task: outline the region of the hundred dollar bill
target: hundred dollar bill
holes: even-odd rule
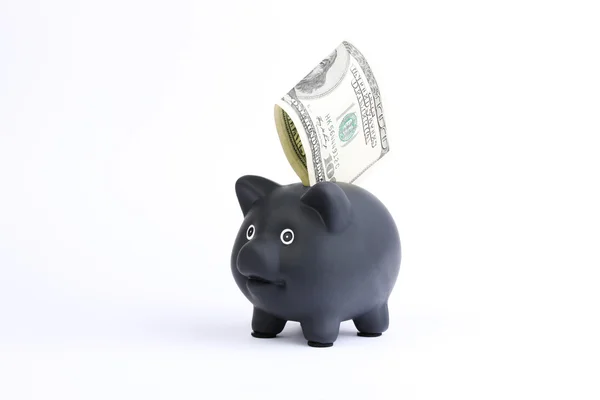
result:
[[[389,152],[389,147],[380,91],[372,71],[365,58],[358,49],[345,40],[294,87],[275,104],[275,124],[283,150],[290,164],[305,186],[310,186],[322,181],[353,182],[382,157]]]

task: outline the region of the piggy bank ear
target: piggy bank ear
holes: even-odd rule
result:
[[[251,175],[246,175],[239,178],[236,182],[235,189],[239,204],[244,215],[246,215],[256,201],[263,197],[264,197],[280,186],[280,185],[263,177]]]
[[[343,190],[337,184],[330,182],[319,182],[310,188],[300,199],[303,203],[317,211],[322,218],[329,231],[334,232],[339,232],[345,229],[350,222],[351,218],[351,203]]]

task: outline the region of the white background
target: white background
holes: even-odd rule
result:
[[[308,2],[154,1],[50,2],[0,0],[0,399],[202,399],[241,398],[323,399],[358,398],[415,399],[598,398],[600,367],[600,254],[600,23],[597,1],[410,2],[378,1]],[[399,279],[390,301],[391,329],[378,339],[358,338],[351,322],[343,323],[338,341],[329,349],[308,348],[298,325],[290,322],[278,340],[260,340],[250,337],[251,306],[232,280],[229,263],[231,245],[242,219],[233,188],[238,176],[255,173],[286,184],[298,180],[281,150],[273,122],[273,103],[344,39],[354,43],[368,58],[382,90],[391,152],[358,183],[382,199],[396,218],[402,239],[403,257]]]

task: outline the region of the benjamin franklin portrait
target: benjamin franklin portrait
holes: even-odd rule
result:
[[[348,55],[345,52],[344,48],[338,48],[331,53],[328,57],[324,59],[307,75],[295,86],[296,95],[300,98],[304,98],[317,97],[326,93],[337,86],[339,82],[343,77],[347,68]]]

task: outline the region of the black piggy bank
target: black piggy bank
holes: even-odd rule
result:
[[[383,204],[372,194],[356,185],[345,183],[320,182],[308,188],[301,183],[281,185],[262,177],[247,175],[238,179],[234,188],[245,219],[235,240],[231,256],[231,270],[237,285],[254,307],[252,322],[252,336],[259,338],[273,338],[283,330],[287,321],[299,322],[308,345],[315,347],[330,347],[337,340],[340,322],[352,319],[360,337],[378,337],[389,327],[388,300],[399,274],[401,255],[399,234],[393,218]]]

